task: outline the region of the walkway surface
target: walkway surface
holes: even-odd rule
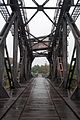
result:
[[[20,95],[18,99],[12,106],[10,109],[5,115],[2,120],[78,120],[78,119],[66,104],[63,100],[58,94],[52,86],[47,80],[48,79],[42,78],[40,75],[39,77],[34,79],[28,86],[24,91],[23,94]]]

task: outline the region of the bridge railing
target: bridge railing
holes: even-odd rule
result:
[[[75,23],[78,18],[80,14],[80,9],[79,4],[80,6],[80,0],[78,0],[75,7],[72,12],[71,15],[71,16],[74,21]],[[67,26],[67,34],[68,36],[71,30],[69,26]]]
[[[60,9],[56,9],[54,13],[54,15],[53,22],[57,24],[59,17],[60,13]],[[56,7],[60,7],[63,3],[63,0],[57,0]],[[55,29],[55,26],[53,24],[52,26],[52,31],[56,30]]]
[[[6,22],[7,22],[10,16],[10,12],[8,10],[7,6],[5,5],[5,1],[4,0],[0,0],[0,4],[4,4],[4,6],[0,6],[0,12],[5,21]],[[14,34],[14,26],[13,24],[10,30],[13,36]]]
[[[25,4],[24,0],[18,0],[18,4],[21,5],[19,6],[23,8],[21,9],[20,9],[23,21],[24,25],[26,22],[27,20],[28,22],[27,15],[26,9],[23,9],[24,6],[25,8]],[[26,27],[26,30],[29,30],[28,24]]]

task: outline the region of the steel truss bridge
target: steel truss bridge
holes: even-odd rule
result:
[[[76,99],[80,98],[80,32],[77,25],[76,24],[77,19],[79,18],[80,12],[80,0],[76,0],[76,4],[74,4],[74,0],[57,0],[56,7],[50,7],[45,7],[45,5],[51,0],[45,0],[45,2],[41,5],[40,6],[36,0],[31,0],[35,3],[36,7],[30,6],[32,7],[25,6],[25,4],[24,0],[0,0],[0,12],[5,21],[5,24],[0,32],[0,98],[8,98],[9,96],[3,85],[4,77],[4,66],[5,66],[10,87],[10,90],[21,88],[21,84],[30,80],[32,76],[31,73],[31,67],[32,63],[36,56],[37,57],[45,57],[48,59],[50,66],[50,73],[48,77],[52,82],[57,82],[58,86],[58,87],[63,88],[71,93],[70,98],[71,99]],[[39,11],[42,11],[52,24],[52,28],[49,35],[37,37],[30,33],[29,23],[31,22],[31,21]],[[70,31],[72,31],[72,33],[75,39],[75,42],[70,64],[68,67],[68,65],[67,56],[68,58],[67,51],[68,42],[67,44],[67,38],[69,35]],[[6,39],[9,32],[10,30],[13,37],[13,69],[11,66],[7,47],[6,43]],[[30,9],[35,9],[36,11],[31,17],[29,20],[27,17],[27,10]],[[55,13],[52,20],[49,15],[44,11],[47,10],[52,10],[55,9]],[[18,48],[19,47],[20,53],[20,57],[19,66],[17,62],[18,54]],[[76,84],[74,88],[74,90],[72,90],[72,83],[75,82]],[[69,11],[72,6],[74,8],[71,15]],[[74,79],[74,73],[76,69],[76,79]],[[4,54],[4,53],[4,49],[6,52],[6,58]],[[8,6],[11,10],[9,11]],[[40,46],[42,47],[37,47]]]

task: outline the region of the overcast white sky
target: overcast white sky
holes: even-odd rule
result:
[[[37,37],[40,36],[47,35],[51,32],[52,24],[48,19],[42,12],[38,12],[38,13],[32,20],[29,24],[30,32]],[[68,38],[68,61],[70,62],[72,52],[74,44],[74,38],[72,34],[70,33],[69,37]],[[7,44],[10,58],[11,57],[13,56],[13,38],[10,32],[7,37]],[[48,62],[46,58],[35,58],[34,62],[33,60],[33,65],[38,64],[40,65],[43,64],[47,63],[48,65]],[[46,10],[46,12],[50,17],[53,21],[53,19],[55,10]],[[55,6],[56,6],[56,1],[58,0],[49,0],[49,2],[45,5],[47,6],[52,6],[50,7]],[[31,1],[33,0],[23,0],[25,1],[25,5],[28,6],[35,6],[35,4]],[[5,22],[1,15],[0,16],[0,32],[2,28],[4,26]],[[27,10],[27,15],[28,19],[34,14],[35,10]],[[35,0],[40,4],[41,4],[46,0]],[[76,23],[77,23],[78,27],[79,28],[80,28],[79,19],[78,19]],[[78,0],[75,0],[75,4],[77,1]],[[19,52],[18,53],[19,55]]]

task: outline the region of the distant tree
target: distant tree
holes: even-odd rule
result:
[[[36,65],[32,67],[32,72],[34,73],[47,74],[49,73],[49,67],[46,63],[45,65],[40,65],[42,66]]]

